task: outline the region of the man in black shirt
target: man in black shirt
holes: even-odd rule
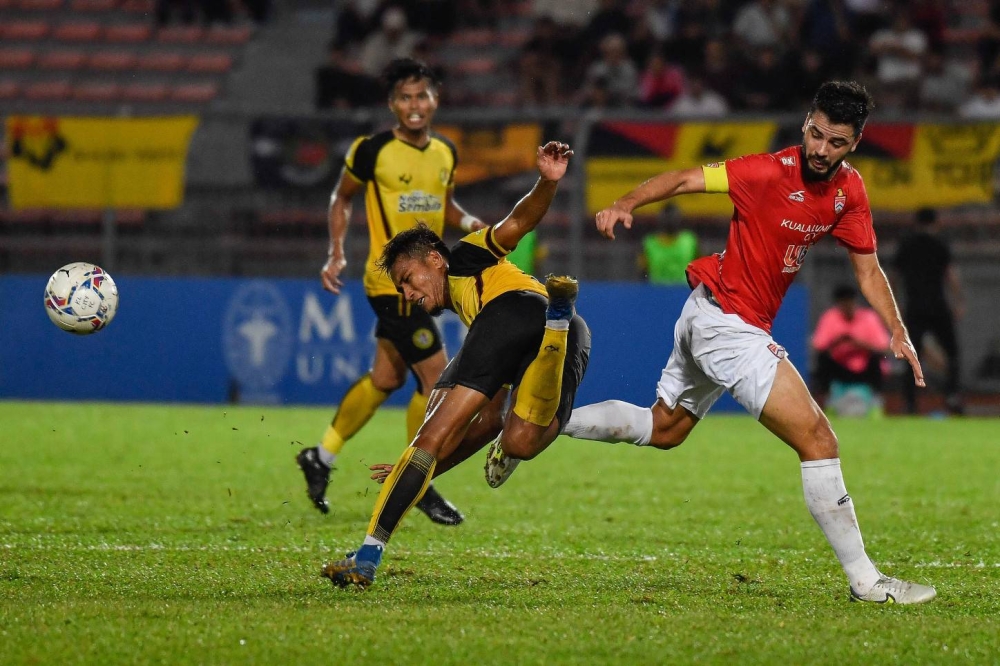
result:
[[[894,265],[902,280],[905,293],[904,320],[918,354],[922,354],[925,334],[931,334],[946,354],[947,361],[946,406],[951,413],[960,414],[963,408],[959,392],[959,353],[954,321],[963,315],[964,305],[957,271],[952,261],[949,245],[938,236],[937,214],[935,210],[927,208],[917,212],[916,219],[918,229],[902,240],[895,256]],[[915,387],[909,382],[904,382],[904,394],[908,412],[916,414],[916,400]]]

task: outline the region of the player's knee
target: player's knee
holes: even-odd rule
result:
[[[839,443],[830,423],[825,414],[819,412],[807,431],[807,442],[806,449],[801,452],[803,459],[827,459],[839,457]]]

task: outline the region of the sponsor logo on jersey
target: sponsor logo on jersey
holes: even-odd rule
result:
[[[789,245],[784,256],[784,266],[782,269],[782,273],[794,273],[798,272],[809,249],[808,245]]]
[[[440,197],[417,190],[409,193],[404,193],[400,195],[398,203],[398,213],[437,212],[443,210],[443,204]]]
[[[785,358],[787,355],[786,349],[782,346],[772,342],[768,344],[767,348],[774,356],[780,360]]]
[[[804,191],[796,191],[789,194],[788,199],[797,202],[804,202],[805,198],[804,195]],[[791,159],[789,158],[781,158],[784,159]]]
[[[833,225],[823,225],[809,224],[809,225],[796,222],[787,219],[783,219],[779,227],[806,234],[825,233],[831,229]]]
[[[781,162],[784,166],[795,166],[796,161],[794,156],[785,156],[780,158]]]
[[[834,198],[834,210],[836,214],[840,214],[845,207],[846,203],[846,196],[842,188],[838,188],[837,194]]]

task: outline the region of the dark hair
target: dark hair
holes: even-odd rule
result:
[[[385,68],[382,73],[381,80],[387,95],[391,97],[399,83],[414,79],[419,80],[426,79],[429,85],[436,88],[440,84],[435,72],[425,63],[410,57],[393,59]]]
[[[835,124],[848,124],[853,127],[855,136],[860,134],[874,106],[873,98],[863,86],[853,81],[829,81],[821,85],[814,97],[810,109],[810,114],[820,110]]]
[[[833,298],[837,301],[848,299],[855,299],[858,294],[856,287],[854,285],[846,283],[841,283],[836,286],[833,291]]]
[[[376,266],[385,273],[389,272],[397,260],[402,256],[419,259],[425,258],[432,251],[436,251],[443,256],[446,260],[450,259],[450,251],[440,237],[423,222],[414,227],[402,232],[391,238],[384,247],[381,255],[376,262]]]
[[[919,209],[916,213],[916,222],[921,225],[925,225],[925,226],[934,224],[937,220],[937,212],[935,209],[928,207]]]

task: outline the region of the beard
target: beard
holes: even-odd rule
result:
[[[829,165],[826,170],[822,172],[818,172],[813,169],[804,144],[803,144],[800,151],[802,156],[801,163],[801,168],[803,180],[807,182],[816,182],[828,180],[832,174],[836,172],[844,160],[843,158]]]

